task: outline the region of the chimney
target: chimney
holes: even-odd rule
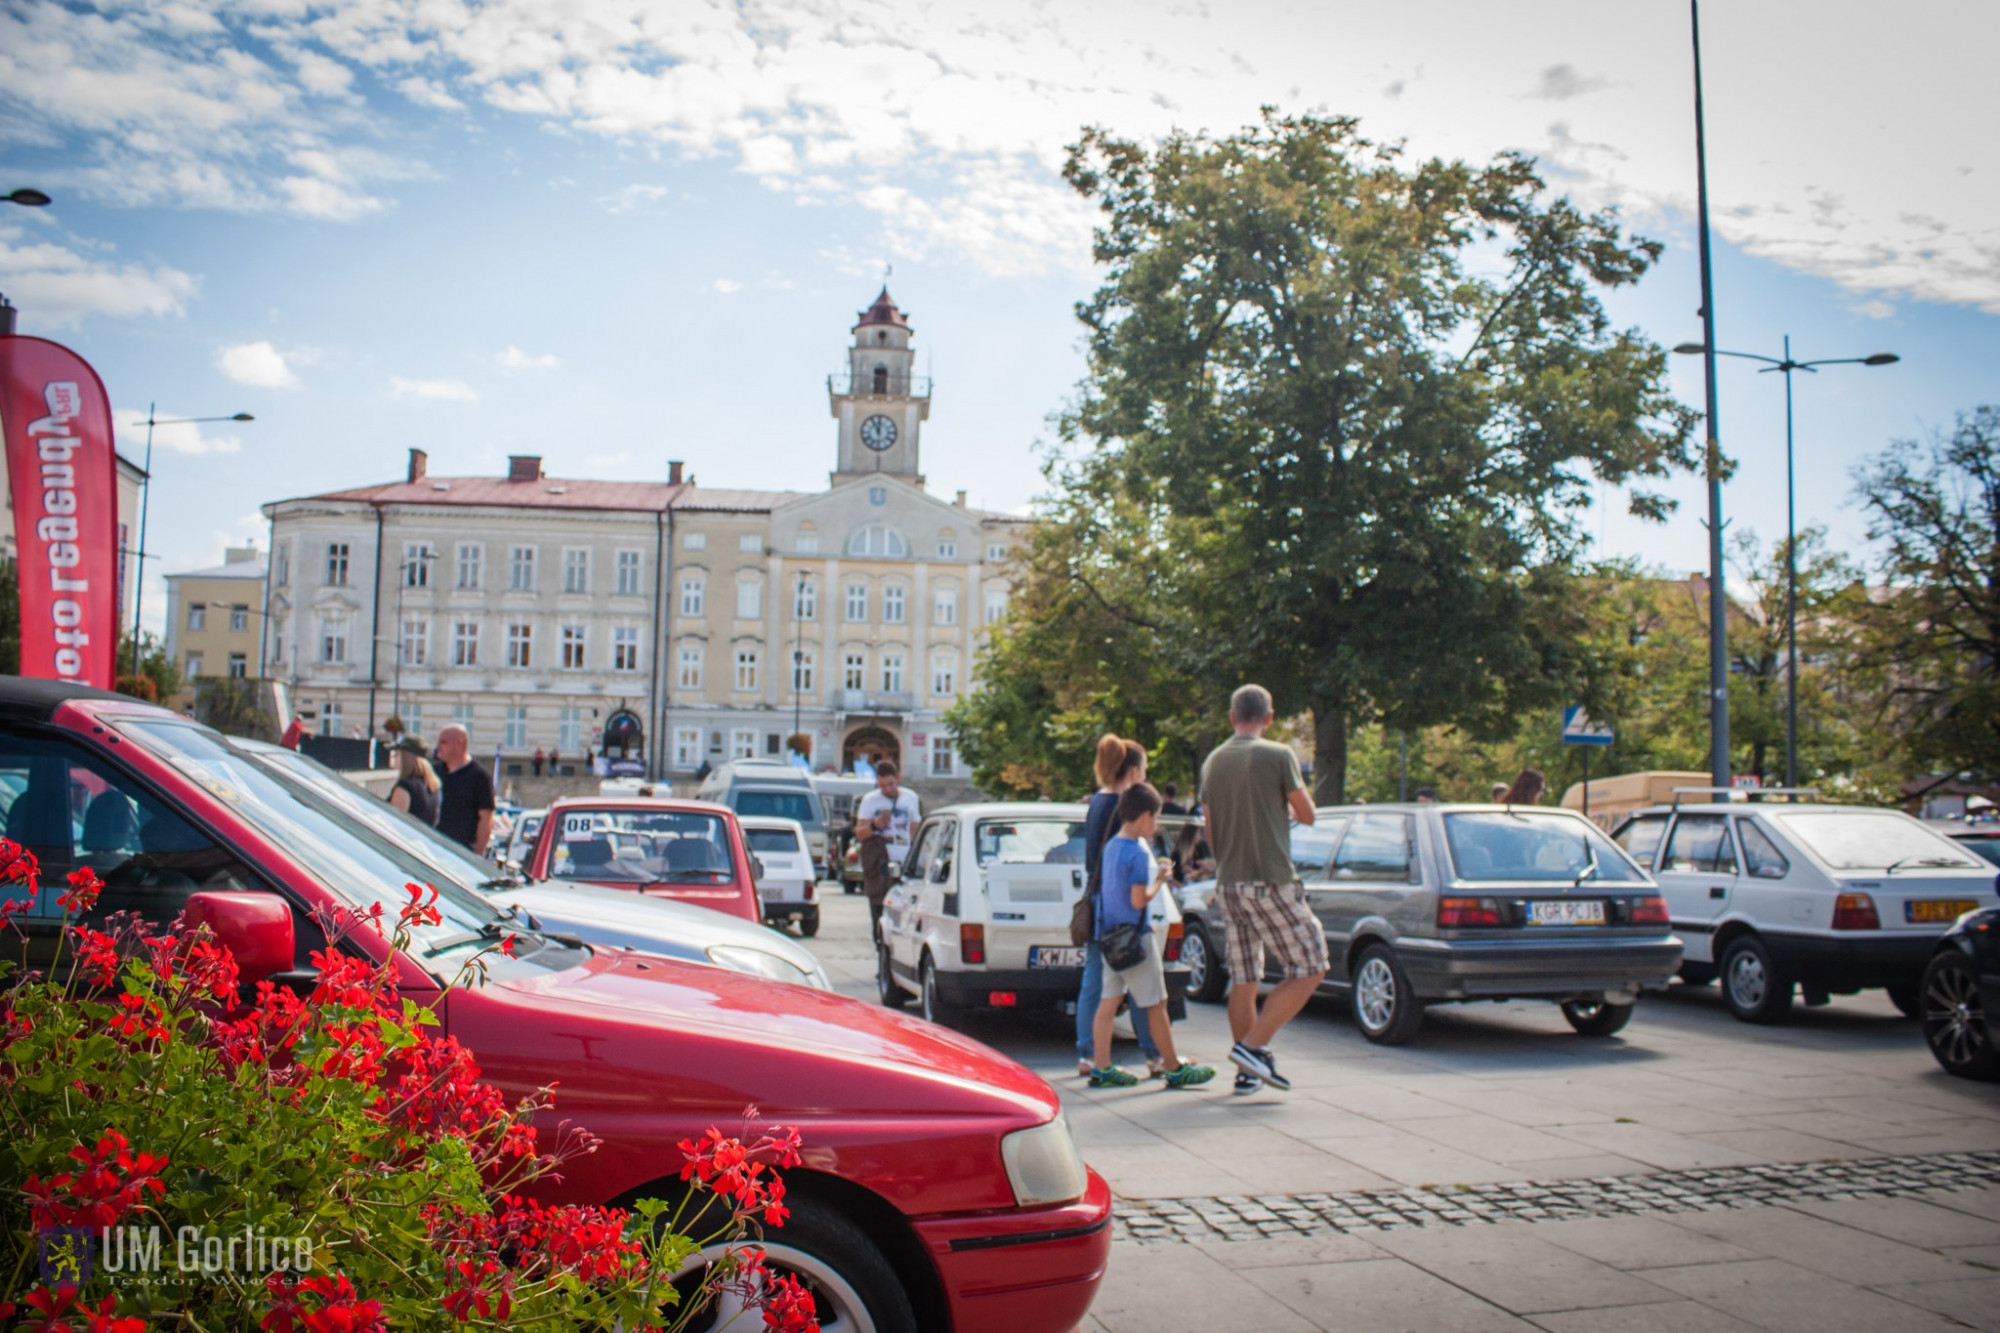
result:
[[[968,494],[966,490],[961,489],[956,492],[954,503],[955,507],[962,509],[967,508],[967,498]]]
[[[669,460],[668,466],[669,470],[668,480],[670,485],[683,485],[683,472],[684,464],[682,460]]]
[[[509,455],[509,482],[536,481],[542,478],[542,460],[540,456],[524,455]]]
[[[408,452],[409,456],[406,482],[413,483],[423,480],[427,474],[427,452],[423,449],[411,447]]]

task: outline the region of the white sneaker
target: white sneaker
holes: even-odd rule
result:
[[[1080,1058],[1077,1063],[1077,1071],[1080,1077],[1087,1077],[1094,1072],[1094,1067],[1090,1059]]]
[[[1164,1078],[1168,1071],[1163,1057],[1150,1059],[1147,1063],[1148,1068],[1147,1079],[1157,1079]]]

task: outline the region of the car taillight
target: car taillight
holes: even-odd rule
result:
[[[1670,925],[1670,920],[1667,906],[1663,897],[1653,896],[1633,900],[1630,910],[1629,924],[1638,925]]]
[[[1175,962],[1180,959],[1184,933],[1184,926],[1179,920],[1168,923],[1163,949],[1163,958],[1165,962]]]
[[[1840,894],[1836,900],[1832,921],[1832,928],[1838,930],[1875,930],[1881,928],[1875,906],[1867,893]]]
[[[960,930],[961,960],[966,965],[983,965],[985,961],[985,951],[983,933],[983,925],[978,923],[961,923]]]
[[[805,901],[813,901],[815,896],[815,883],[809,880],[805,885],[804,894]]]
[[[1497,927],[1503,923],[1497,900],[1490,898],[1456,897],[1442,897],[1438,903],[1437,921],[1438,927]]]

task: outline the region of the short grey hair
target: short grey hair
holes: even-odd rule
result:
[[[1250,724],[1266,720],[1272,716],[1273,708],[1271,695],[1267,689],[1258,684],[1246,684],[1235,690],[1231,696],[1230,715],[1233,723]]]

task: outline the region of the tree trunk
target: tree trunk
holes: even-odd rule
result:
[[[1314,798],[1316,805],[1335,805],[1343,803],[1348,751],[1347,721],[1344,710],[1337,705],[1316,705],[1312,710],[1314,725]]]

